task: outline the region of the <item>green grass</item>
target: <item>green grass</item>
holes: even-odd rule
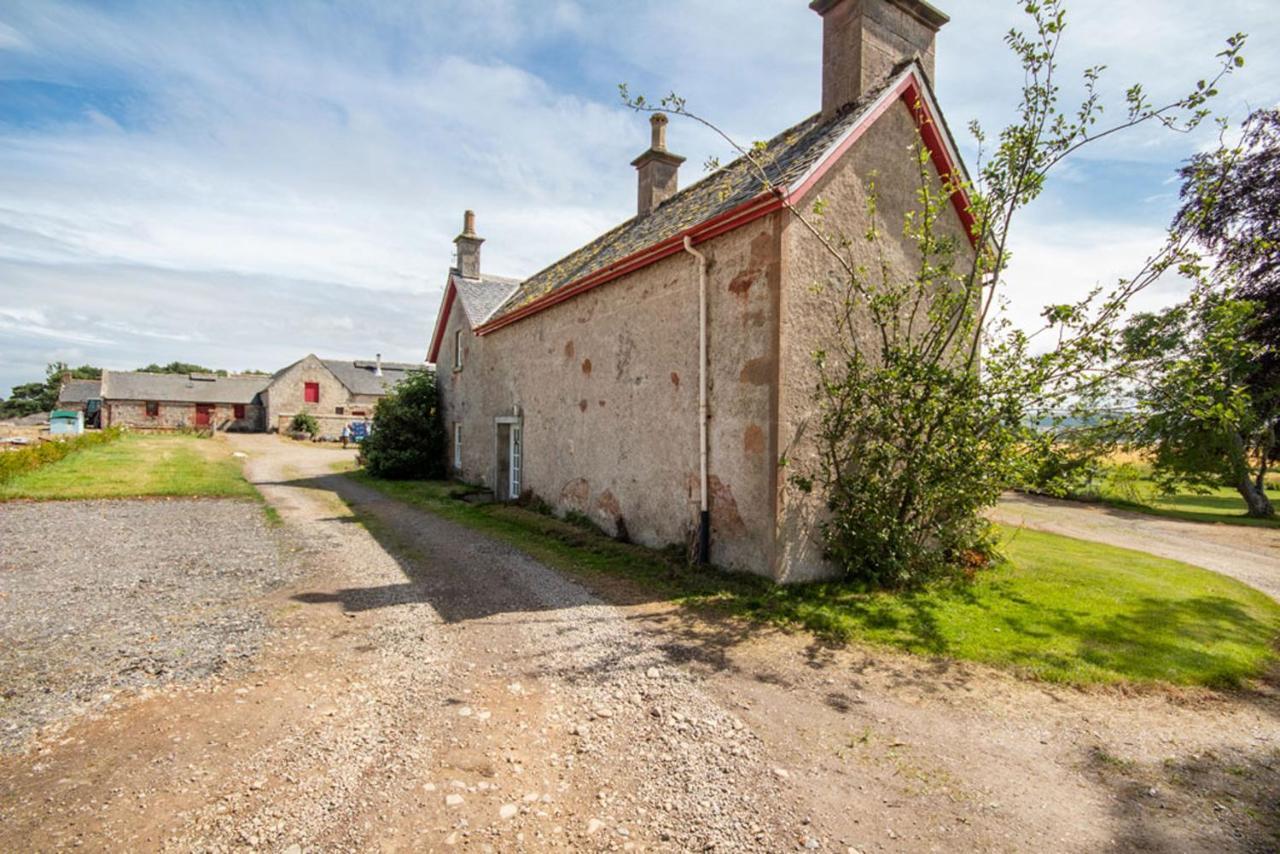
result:
[[[1034,678],[1072,684],[1121,683],[1170,683],[1178,685],[1238,686],[1262,674],[1274,660],[1280,628],[1280,605],[1261,593],[1216,573],[1146,554],[1038,532],[1019,531],[1005,542],[1006,563],[980,574],[975,583],[943,585],[910,594],[868,593],[842,582],[780,587],[755,577],[684,567],[679,557],[613,541],[581,526],[505,505],[472,506],[449,496],[454,486],[439,482],[383,482],[358,471],[350,476],[385,493],[511,543],[544,563],[584,577],[626,578],[650,597],[715,609],[767,623],[806,629],[824,638],[888,646],[926,655],[969,660],[1010,668]]]
[[[164,496],[257,497],[257,492],[242,476],[240,466],[222,442],[180,435],[146,436],[131,435],[111,443],[78,451],[62,460],[18,476],[0,486],[0,500],[21,499],[43,500],[117,498]]]
[[[1155,482],[1144,475],[1129,484],[1122,484],[1109,477],[1103,480],[1094,494],[1082,496],[1083,500],[1097,500],[1114,507],[1189,521],[1264,527],[1280,527],[1280,519],[1259,519],[1246,516],[1246,506],[1238,491],[1228,487],[1218,487],[1205,494],[1183,492],[1170,496],[1162,495]],[[1267,487],[1267,493],[1273,504],[1280,507],[1280,483],[1270,478]]]

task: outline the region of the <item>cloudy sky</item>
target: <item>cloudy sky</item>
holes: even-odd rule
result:
[[[816,111],[819,103],[820,21],[801,0],[486,0],[421,0],[368,3],[7,0],[0,8],[0,395],[57,360],[126,369],[176,359],[232,369],[273,369],[312,351],[336,357],[423,359],[463,208],[478,212],[486,271],[513,276],[531,273],[633,213],[633,157],[647,146],[647,120],[619,106],[617,83],[657,96],[673,89],[742,140],[766,137]],[[1155,246],[1176,202],[1173,169],[1208,138],[1142,132],[1090,152],[1066,168],[1017,229],[1011,296],[1017,317],[1123,273]],[[1176,95],[1210,70],[1226,35],[1249,31],[1248,67],[1228,83],[1220,106],[1239,120],[1251,107],[1273,106],[1280,87],[1280,8],[1271,0],[1069,0],[1073,23],[1064,60],[1069,68],[1107,62],[1109,96],[1142,79],[1155,97]],[[974,117],[993,130],[1009,117],[1020,83],[1001,38],[1020,19],[1019,2],[938,0],[953,20],[940,34],[937,85],[951,125],[959,131]],[[669,128],[670,147],[687,157],[685,182],[697,177],[707,156],[727,156],[725,145],[686,122]],[[1172,282],[1150,300],[1173,299],[1178,285]]]

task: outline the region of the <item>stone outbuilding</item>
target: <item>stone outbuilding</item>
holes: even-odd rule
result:
[[[893,274],[913,276],[919,253],[903,232],[904,217],[916,208],[921,176],[915,146],[923,144],[932,162],[927,178],[941,191],[945,178],[965,173],[932,91],[935,34],[948,18],[922,0],[814,0],[823,28],[821,110],[771,138],[758,153],[765,175],[742,158],[679,190],[680,158],[668,151],[666,117],[652,116],[648,149],[632,162],[637,172],[637,215],[539,272],[519,280],[491,276],[480,268],[481,238],[468,211],[431,340],[428,361],[436,363],[453,470],[458,479],[485,485],[503,500],[533,492],[561,512],[584,513],[609,532],[655,547],[681,543],[702,560],[791,582],[830,575],[821,540],[822,499],[793,487],[787,466],[812,460],[817,450],[806,432],[814,415],[815,351],[830,342],[843,278],[823,239],[797,217],[822,200],[821,231],[858,236],[868,231],[869,185],[875,185],[883,251]],[[973,247],[973,218],[964,192],[955,189],[942,229],[968,252]],[[854,263],[874,267],[880,261],[864,243],[853,240],[848,250]]]
[[[66,411],[77,411],[84,414],[84,426],[95,427],[100,426],[101,404],[101,381],[93,379],[80,379],[72,378],[67,371],[63,376],[55,409]]]
[[[286,429],[296,413],[309,412],[320,424],[322,435],[337,435],[344,425],[354,420],[371,419],[377,402],[413,371],[430,370],[426,364],[383,362],[380,356],[373,361],[321,359],[311,354],[273,374],[262,395],[266,429],[273,431]]]
[[[102,426],[128,426],[135,429],[163,430],[188,429],[251,432],[262,430],[264,424],[261,397],[271,378],[265,375],[222,375],[210,373],[173,374],[103,370],[101,385],[102,405]]]
[[[381,357],[371,360],[321,359],[311,354],[272,375],[259,374],[225,375],[207,373],[173,374],[103,370],[99,391],[103,426],[125,425],[137,429],[172,430],[181,428],[241,432],[285,430],[298,412],[309,412],[319,422],[321,435],[338,436],[343,426],[351,421],[372,419],[375,404],[412,371],[432,369],[424,364],[382,362]],[[77,396],[81,390],[72,381],[63,384],[63,395]]]

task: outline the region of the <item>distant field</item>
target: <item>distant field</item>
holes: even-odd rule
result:
[[[145,436],[132,435],[115,442],[76,452],[64,459],[19,476],[0,486],[0,499],[60,500],[162,496],[256,497],[256,490],[243,478],[238,461],[230,456],[231,450],[223,441],[179,435]]]

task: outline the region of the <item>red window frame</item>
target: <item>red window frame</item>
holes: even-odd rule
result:
[[[155,418],[159,416],[159,401],[147,401],[145,404],[145,412],[147,417]]]
[[[304,402],[309,403],[319,403],[320,397],[320,390],[318,382],[306,382],[304,385]]]
[[[233,416],[235,420],[244,420],[246,410],[244,404],[233,404]]]

